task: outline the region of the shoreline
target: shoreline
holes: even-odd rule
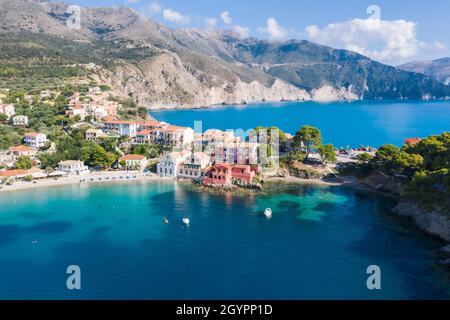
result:
[[[22,181],[16,182],[10,186],[0,186],[0,194],[5,193],[19,191],[25,191],[33,189],[50,188],[54,188],[75,185],[85,186],[103,184],[124,184],[134,182],[168,181],[172,181],[174,179],[161,177],[151,174],[145,174],[140,172],[126,171],[112,171],[110,172],[105,172],[88,174],[83,176],[73,176],[58,178],[57,180],[51,179],[35,180],[32,182],[28,182]]]
[[[391,99],[385,100],[375,100],[355,99],[353,100],[295,100],[273,101],[259,101],[243,103],[223,104],[217,104],[200,106],[178,107],[169,107],[153,108],[147,107],[148,113],[157,112],[175,111],[202,110],[211,110],[219,108],[227,108],[239,106],[248,106],[264,104],[276,104],[283,103],[281,104],[298,103],[306,103],[310,102],[320,104],[342,103],[349,104],[361,102],[368,102],[401,103],[411,103],[409,102],[421,103],[446,102],[450,100],[395,100]]]
[[[63,177],[56,179],[49,179],[35,180],[31,182],[21,181],[16,182],[9,186],[4,185],[0,185],[0,194],[19,191],[25,191],[33,189],[52,188],[63,187],[73,185],[87,186],[91,185],[108,184],[125,184],[133,182],[182,182],[192,184],[196,182],[185,179],[181,180],[174,178],[161,177],[153,173],[149,174],[140,172],[130,171],[109,171],[107,172],[98,172],[92,173],[82,176],[73,176]],[[291,184],[297,184],[317,186],[328,187],[348,187],[357,190],[369,192],[399,200],[401,199],[393,195],[375,190],[353,181],[336,182],[326,181],[319,179],[306,179],[293,176],[285,177],[267,177],[264,181],[268,183],[277,182]],[[238,187],[238,189],[247,189]]]

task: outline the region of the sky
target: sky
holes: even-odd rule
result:
[[[446,0],[409,1],[403,0],[342,0],[338,1],[328,0],[65,0],[68,2],[85,6],[129,6],[148,18],[162,23],[173,28],[228,29],[232,30],[242,38],[253,37],[277,41],[292,39],[304,39],[336,48],[352,50],[384,63],[395,65],[417,60],[429,60],[450,56],[450,1]]]

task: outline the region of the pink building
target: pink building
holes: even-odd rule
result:
[[[227,185],[232,184],[233,179],[242,181],[243,182],[251,183],[256,175],[256,168],[248,165],[239,165],[221,164],[217,164],[210,169],[205,175],[203,182],[204,184]]]
[[[214,166],[206,173],[204,178],[203,181],[204,184],[223,185],[228,185],[232,183],[231,170],[231,166],[226,164],[220,164]]]
[[[249,183],[251,183],[256,175],[256,169],[251,166],[247,165],[233,165],[231,171],[231,175],[233,179],[240,180]]]

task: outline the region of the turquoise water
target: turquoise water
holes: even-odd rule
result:
[[[224,130],[229,129],[242,129],[247,130],[260,125],[265,126],[275,125],[288,132],[294,134],[304,124],[312,125],[321,129],[325,143],[332,143],[338,147],[368,145],[376,147],[389,143],[401,146],[405,139],[413,137],[423,137],[434,134],[440,134],[446,131],[450,131],[450,102],[385,102],[359,101],[350,103],[346,102],[320,103],[312,102],[278,103],[269,103],[240,106],[223,106],[207,109],[167,111],[151,112],[154,117],[174,124],[194,127],[194,121],[202,121],[203,129],[215,128]]]
[[[340,187],[289,185],[268,186],[264,192],[241,196],[229,194],[217,195],[197,190],[194,186],[167,182],[156,182],[147,184],[136,183],[120,185],[72,186],[0,194],[0,298],[41,299],[56,298],[81,299],[220,299],[224,298],[261,299],[440,299],[449,298],[449,279],[432,266],[438,258],[436,251],[442,243],[418,231],[408,222],[389,213],[395,201],[377,195]],[[382,273],[382,291],[369,291],[366,287],[366,268],[372,264],[380,265]],[[70,265],[79,265],[82,273],[82,291],[66,290],[66,268]],[[261,214],[267,206],[273,209],[273,218],[269,221]],[[191,220],[191,226],[185,229],[180,220],[187,215]],[[163,216],[167,216],[171,224],[162,224]]]

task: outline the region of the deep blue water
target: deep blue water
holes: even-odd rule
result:
[[[50,298],[193,299],[239,298],[256,299],[416,299],[449,298],[450,280],[432,266],[438,258],[436,251],[442,243],[418,231],[408,222],[389,213],[395,201],[380,196],[346,188],[291,185],[269,186],[264,192],[245,196],[231,195],[214,195],[191,186],[167,182],[156,182],[147,184],[135,183],[123,185],[73,186],[0,194],[0,298],[46,299]],[[81,266],[82,290],[75,292],[66,289],[66,267],[73,264]],[[382,291],[369,291],[366,287],[366,268],[373,264],[381,266]],[[267,206],[274,210],[273,218],[269,221],[261,214]],[[191,220],[191,228],[183,228],[180,221],[186,214]],[[161,221],[166,215],[172,223],[166,225]]]
[[[241,106],[221,106],[208,109],[165,111],[151,112],[155,118],[175,124],[193,127],[195,121],[202,121],[203,129],[215,128],[224,130],[229,129],[242,129],[247,130],[260,125],[265,126],[275,125],[287,132],[294,134],[301,126],[306,124],[315,126],[321,129],[324,138],[324,142],[333,144],[338,147],[368,145],[376,147],[389,143],[401,146],[405,139],[413,137],[424,137],[434,134],[440,134],[450,130],[450,102],[385,102],[358,101],[350,102],[317,103],[313,102],[275,103],[256,104]]]

